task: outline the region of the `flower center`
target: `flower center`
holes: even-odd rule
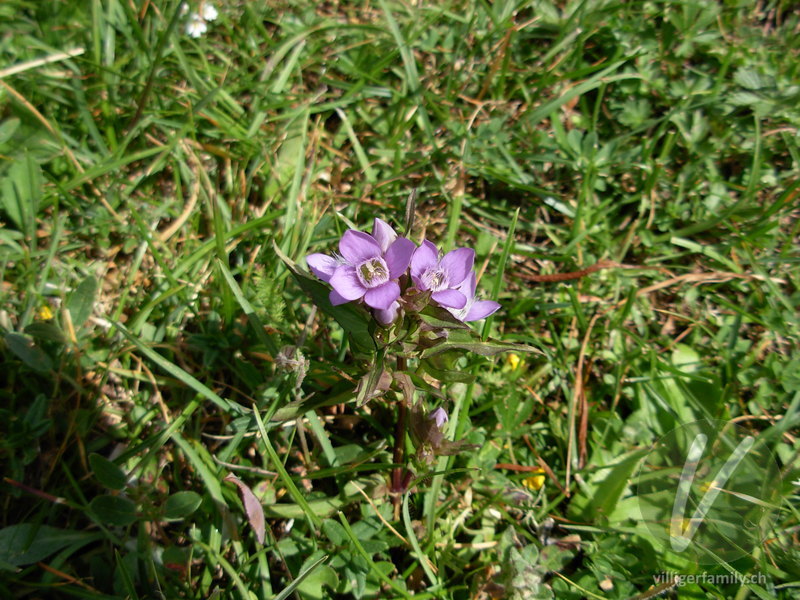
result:
[[[357,275],[361,283],[367,288],[374,288],[387,282],[389,278],[389,273],[388,268],[384,260],[380,257],[375,257],[361,263],[356,270]]]
[[[425,285],[427,289],[433,292],[437,292],[449,288],[449,280],[447,275],[442,268],[436,268],[434,269],[430,269],[424,272],[421,277],[421,281]]]

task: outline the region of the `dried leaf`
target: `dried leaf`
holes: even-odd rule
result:
[[[265,519],[263,507],[258,499],[249,487],[234,475],[229,473],[223,480],[234,483],[238,487],[242,501],[244,506],[248,521],[255,533],[257,539],[260,544],[264,544],[265,534]]]

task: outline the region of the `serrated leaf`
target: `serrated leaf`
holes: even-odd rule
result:
[[[27,366],[34,370],[44,373],[50,371],[53,367],[52,359],[31,340],[25,336],[15,333],[7,333],[4,337],[5,342],[9,349]]]
[[[67,309],[69,310],[73,326],[76,329],[83,325],[90,315],[92,311],[98,286],[98,282],[94,277],[90,275],[82,281],[69,297],[67,301]]]
[[[119,496],[104,495],[96,497],[90,502],[90,508],[101,521],[108,524],[119,526],[126,526],[134,523],[137,519],[135,503],[129,499]]]
[[[182,519],[194,513],[199,507],[202,502],[202,497],[194,491],[181,491],[173,494],[168,497],[165,503],[164,510],[164,515],[166,519]]]
[[[235,484],[239,490],[241,499],[243,503],[248,521],[254,532],[259,543],[263,545],[265,537],[265,519],[263,507],[258,499],[249,487],[233,474],[229,474],[223,479]]]
[[[734,81],[740,86],[750,90],[756,90],[768,87],[769,82],[766,77],[763,76],[755,70],[744,68],[739,68],[734,75]]]
[[[89,462],[95,476],[100,483],[107,488],[113,490],[121,490],[125,488],[127,480],[127,476],[119,466],[99,454],[91,453],[89,456]]]
[[[68,546],[74,546],[75,549],[100,537],[99,534],[61,529],[54,527],[29,523],[22,523],[0,529],[0,570],[5,566],[17,567],[35,563],[44,559]]]

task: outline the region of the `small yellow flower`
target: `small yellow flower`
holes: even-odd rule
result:
[[[44,304],[46,305],[41,306],[37,312],[38,317],[42,320],[50,320],[53,318],[53,314],[48,304]]]
[[[532,490],[537,490],[541,489],[545,482],[544,469],[539,468],[534,472],[538,473],[522,480],[523,485],[528,488]]]
[[[703,482],[700,486],[701,491],[704,493],[708,492],[709,490],[714,489],[719,487],[716,480],[713,480],[709,482]]]
[[[508,353],[506,359],[506,363],[510,366],[512,370],[516,370],[519,365],[521,361],[520,357],[514,353]]]

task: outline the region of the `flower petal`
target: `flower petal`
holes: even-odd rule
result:
[[[473,270],[468,276],[461,284],[458,288],[465,296],[469,302],[470,299],[474,298],[476,289],[476,275]]]
[[[475,301],[463,321],[466,322],[474,321],[483,319],[489,316],[498,310],[502,306],[498,303],[493,301],[484,300],[486,301]]]
[[[398,283],[394,281],[389,281],[379,286],[368,290],[364,296],[365,303],[372,308],[384,310],[388,309],[400,296],[400,289]]]
[[[389,247],[397,238],[397,234],[389,224],[379,218],[375,218],[373,227],[372,236],[379,245],[383,253],[386,253]]]
[[[459,309],[463,308],[466,304],[466,299],[463,293],[459,291],[451,289],[447,289],[432,293],[434,294],[430,297],[442,306],[450,308]]]
[[[448,279],[451,287],[456,287],[464,281],[472,269],[475,257],[475,251],[470,248],[457,248],[446,254],[442,259],[440,263],[441,268],[447,273]]]
[[[353,266],[370,259],[381,256],[382,253],[379,245],[373,237],[362,232],[351,229],[345,232],[340,240],[339,247],[341,255]]]
[[[383,325],[389,325],[394,322],[398,315],[400,307],[399,302],[395,301],[390,305],[388,309],[376,309],[374,312],[376,320]]]
[[[438,251],[435,245],[427,240],[423,240],[422,245],[416,249],[411,259],[411,272],[412,276],[419,278],[423,272],[431,268],[436,268],[438,264]]]
[[[306,262],[311,271],[320,279],[325,282],[329,281],[334,272],[341,264],[335,259],[327,255],[317,253],[306,256]]]
[[[441,406],[434,411],[427,417],[435,422],[437,427],[440,429],[448,422],[449,418],[445,410]]]
[[[389,269],[389,273],[390,279],[396,279],[405,273],[417,246],[411,241],[406,238],[396,238],[385,253],[384,259]]]
[[[337,306],[351,301],[342,296],[335,290],[331,290],[329,294],[329,301],[333,306]]]
[[[202,12],[202,18],[207,21],[214,21],[218,16],[218,12],[215,7],[210,4],[206,2],[203,7]]]
[[[366,289],[361,283],[358,278],[354,267],[344,265],[338,267],[331,277],[329,282],[336,292],[346,301],[351,301],[356,300],[364,296]],[[335,302],[331,299],[332,304]]]

